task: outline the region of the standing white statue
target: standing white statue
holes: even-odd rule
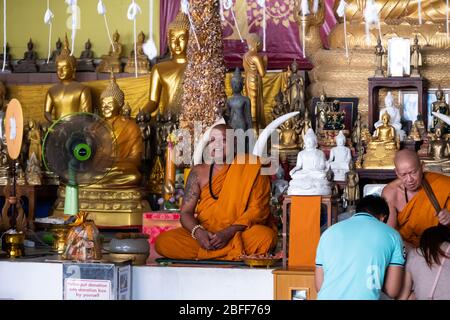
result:
[[[394,99],[392,94],[390,90],[388,92],[385,99],[385,107],[380,110],[379,115],[379,120],[374,124],[375,128],[377,128],[383,125],[382,116],[386,111],[387,111],[390,116],[390,122],[389,124],[393,126],[396,130],[396,134],[399,136],[401,141],[405,138],[406,134],[402,129],[400,110],[394,106]]]
[[[345,181],[345,175],[349,170],[349,164],[351,160],[351,149],[345,146],[346,138],[342,131],[340,131],[335,140],[337,145],[330,150],[329,165],[334,174],[334,181]]]
[[[298,153],[296,166],[289,172],[292,179],[289,184],[288,195],[330,195],[331,193],[330,183],[327,179],[327,175],[326,173],[328,166],[324,152],[318,149],[317,148],[317,138],[312,128],[310,128],[305,135],[304,142],[304,149]]]

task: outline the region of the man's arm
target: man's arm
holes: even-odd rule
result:
[[[198,168],[194,167],[191,171],[188,177],[185,189],[185,194],[183,198],[182,206],[180,211],[181,215],[180,221],[182,225],[187,231],[191,232],[195,226],[199,224],[198,220],[194,217],[195,210],[200,196],[200,187],[198,175]],[[214,249],[210,243],[209,234],[207,230],[201,228],[197,228],[194,235],[202,248],[209,250]]]
[[[387,201],[389,208],[389,216],[387,222],[388,225],[395,229],[396,229],[398,225],[397,216],[397,211],[395,207],[394,201],[395,197],[395,191],[394,191],[392,186],[388,185],[383,189],[382,194],[381,196]]]
[[[323,268],[319,266],[316,266],[315,271],[315,286],[317,293],[319,292],[323,283],[324,277]]]
[[[383,289],[384,292],[389,296],[395,299],[400,293],[401,288],[402,290],[403,277],[404,267],[402,266],[394,266],[392,265],[387,268],[385,278]]]

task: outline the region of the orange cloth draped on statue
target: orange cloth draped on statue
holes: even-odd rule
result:
[[[213,177],[212,188],[214,195],[218,196],[218,200],[212,199],[208,184],[202,188],[199,202],[197,206],[197,218],[200,224],[209,231],[215,233],[231,225],[244,225],[248,227],[242,232],[237,232],[224,248],[216,250],[206,250],[200,247],[199,243],[191,237],[190,232],[183,228],[174,229],[163,233],[156,239],[155,248],[160,255],[175,259],[193,259],[204,260],[208,259],[231,260],[240,260],[240,255],[265,254],[275,246],[277,238],[277,230],[270,213],[269,203],[270,199],[270,178],[259,174],[261,164],[245,164],[235,164],[227,165]]]
[[[439,222],[432,204],[423,188],[407,203],[407,204],[402,211],[398,213],[398,230],[404,241],[411,243],[416,247],[418,247],[422,233],[427,228],[437,225]],[[448,201],[450,194],[450,177],[430,172],[426,172],[424,177],[429,183],[439,203],[440,207],[450,209],[450,201]]]

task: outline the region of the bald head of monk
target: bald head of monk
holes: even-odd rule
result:
[[[401,181],[406,190],[415,191],[419,189],[422,183],[423,175],[423,164],[420,160],[416,152],[409,150],[401,150],[396,153],[394,161],[395,167],[395,171],[397,176]]]
[[[217,125],[211,130],[209,140],[208,146],[210,151],[210,155],[215,163],[219,164],[222,163],[227,163],[232,161],[234,157],[234,143],[233,139],[227,139],[227,137],[234,137],[233,130],[230,126],[224,124]]]

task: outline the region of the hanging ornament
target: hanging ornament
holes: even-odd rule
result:
[[[71,32],[72,30],[71,37],[71,54],[73,57],[74,53],[74,46],[76,34],[78,15],[78,11],[77,0],[65,0],[66,4],[71,7],[72,16],[71,23]]]
[[[192,21],[189,8],[190,8],[190,5],[188,0],[181,0],[181,9],[183,13],[187,15],[189,20],[191,29],[194,35],[194,37],[196,41],[198,49],[199,50],[201,49],[199,43],[195,29],[195,27]]]
[[[48,46],[48,51],[47,64],[48,64],[50,59],[51,53],[51,48],[52,30],[52,23],[54,16],[53,12],[50,10],[49,1],[50,0],[47,0],[47,9],[44,15],[44,23],[49,25],[49,29]]]
[[[419,20],[419,24],[422,25],[422,11],[421,4],[421,0],[418,0],[418,12]]]
[[[347,4],[344,0],[340,0],[339,6],[338,7],[336,11],[339,17],[343,17],[344,21],[344,36],[345,48],[346,56],[347,60],[349,58],[348,45],[347,34],[347,30],[346,17],[345,12]]]
[[[368,0],[364,11],[365,23],[366,43],[370,45],[370,28],[374,25],[378,27],[380,39],[382,38],[381,35],[381,31],[380,22],[378,14],[378,9],[374,1],[375,0]]]
[[[98,4],[97,5],[97,10],[98,14],[104,17],[104,22],[106,27],[108,38],[110,42],[113,52],[115,52],[115,48],[112,39],[108,24],[106,16],[106,9],[104,4],[102,0],[99,0]]]
[[[305,16],[310,14],[308,2],[308,0],[301,0],[301,8],[302,16],[305,17]]]
[[[4,31],[3,41],[4,39],[3,48],[3,52],[4,56],[2,68],[2,72],[6,71],[5,70],[6,64],[6,48],[7,40],[6,35],[7,37],[6,30],[6,0],[3,1],[4,13],[3,11],[4,15],[3,19],[4,23],[3,29]]]
[[[245,42],[241,34],[237,19],[236,18],[233,6],[233,1],[231,0],[225,0],[224,5],[224,9],[229,10],[230,10],[234,21],[234,24],[238,33],[238,35],[242,43],[244,43]]]
[[[147,41],[143,46],[143,50],[150,60],[154,59],[157,55],[157,50],[155,42],[153,38],[153,0],[149,0],[149,37]]]
[[[134,50],[135,70],[135,75],[136,79],[138,77],[138,73],[137,66],[138,65],[137,60],[137,45],[136,40],[137,42],[136,31],[136,21],[137,15],[141,13],[141,9],[138,4],[136,4],[135,0],[132,0],[132,2],[129,6],[128,8],[127,15],[128,20],[133,20],[133,24],[134,44]]]
[[[449,4],[449,0],[446,0],[446,26],[447,38],[449,38],[450,37],[450,33],[449,18],[449,10],[450,12]]]
[[[318,11],[319,6],[319,2],[318,0],[314,0],[313,7],[313,12],[315,15]]]
[[[266,1],[264,0],[257,0],[258,5],[262,8],[263,12],[263,51],[266,51]]]

